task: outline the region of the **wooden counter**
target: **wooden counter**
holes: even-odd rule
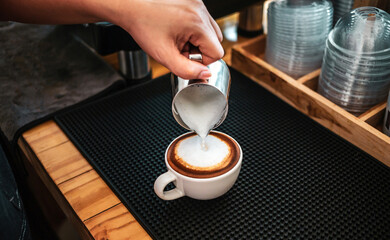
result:
[[[48,121],[24,133],[22,137],[19,141],[19,145],[32,166],[68,218],[77,228],[83,239],[151,239],[148,235],[131,214],[87,161],[79,152],[54,121]]]

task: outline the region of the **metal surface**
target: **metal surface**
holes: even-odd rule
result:
[[[197,62],[203,63],[203,59],[201,54],[199,50],[195,47],[194,46],[190,46],[190,50],[189,59]]]
[[[230,88],[230,80],[231,82],[230,72],[225,62],[221,59],[207,66],[213,75],[207,80],[198,79],[194,79],[190,80],[181,78],[171,73],[172,97],[172,112],[175,119],[181,126],[189,130],[191,130],[183,121],[181,117],[178,113],[175,107],[175,99],[181,94],[185,93],[181,91],[188,87],[197,87],[195,86],[207,87],[215,89],[215,94],[223,94],[226,102],[225,110],[219,121],[215,124],[214,128],[218,127],[224,120],[226,118],[228,110],[228,100]],[[197,53],[195,54],[190,54],[188,58],[197,61],[202,62],[202,58],[201,54]]]
[[[239,29],[252,32],[257,31],[261,31],[262,27],[263,7],[263,2],[259,2],[241,11],[239,15],[239,20],[238,27]]]
[[[120,71],[126,78],[127,79],[140,79],[145,77],[149,74],[151,69],[150,67],[148,55],[142,50],[140,49],[141,50],[129,51],[119,51],[118,54],[119,65]]]
[[[74,35],[79,38],[88,45],[97,51],[101,55],[106,55],[114,53],[120,51],[133,51],[141,49],[139,46],[134,40],[125,30],[118,26],[107,22],[97,22],[99,23],[83,24],[71,25],[67,25],[66,28]]]

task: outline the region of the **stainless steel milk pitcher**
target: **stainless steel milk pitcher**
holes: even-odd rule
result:
[[[186,94],[188,95],[191,92],[185,90],[189,88],[194,88],[198,87],[207,88],[207,92],[211,94],[224,95],[220,98],[223,103],[225,107],[221,113],[219,119],[215,124],[210,130],[215,128],[219,126],[225,119],[227,115],[228,109],[228,99],[229,95],[231,78],[229,69],[225,62],[221,59],[207,66],[211,70],[212,76],[208,80],[196,79],[189,80],[187,79],[183,79],[171,73],[172,95],[172,112],[175,119],[181,126],[189,130],[195,130],[189,128],[183,120],[183,116],[180,115],[177,110],[175,104],[175,100],[181,97]],[[193,50],[190,50],[189,59],[203,63],[202,62],[202,55],[199,53],[194,53]],[[210,109],[210,114],[214,114],[212,104],[210,106],[206,106]],[[184,116],[190,118],[194,116],[192,116]],[[190,96],[184,96],[187,97],[192,97]]]

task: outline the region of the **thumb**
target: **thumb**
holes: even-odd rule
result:
[[[166,62],[167,67],[176,75],[184,79],[206,79],[211,77],[211,71],[204,65],[198,62],[191,60],[190,60],[185,56],[179,52],[180,51],[176,48],[175,48],[170,51],[171,52],[171,56]]]

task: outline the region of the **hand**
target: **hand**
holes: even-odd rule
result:
[[[146,53],[169,69],[175,74],[185,79],[205,79],[210,77],[211,73],[205,65],[207,65],[223,57],[224,51],[221,45],[222,38],[222,34],[220,29],[209,13],[201,0],[172,0],[168,1],[162,0],[119,0],[115,8],[119,10],[114,12],[110,21],[120,26],[130,33],[135,40]],[[188,59],[189,43],[198,47],[203,56],[203,64]]]
[[[31,23],[58,24],[71,24],[107,21],[120,26],[128,31],[146,53],[168,68],[175,74],[185,79],[205,79],[210,77],[211,73],[205,65],[209,64],[223,57],[224,52],[220,43],[222,39],[222,34],[217,24],[212,18],[201,0],[109,0],[62,0],[54,2],[50,0],[4,0],[0,11],[0,20],[7,21],[17,21]],[[203,56],[203,64],[188,60],[189,43],[199,48]]]

